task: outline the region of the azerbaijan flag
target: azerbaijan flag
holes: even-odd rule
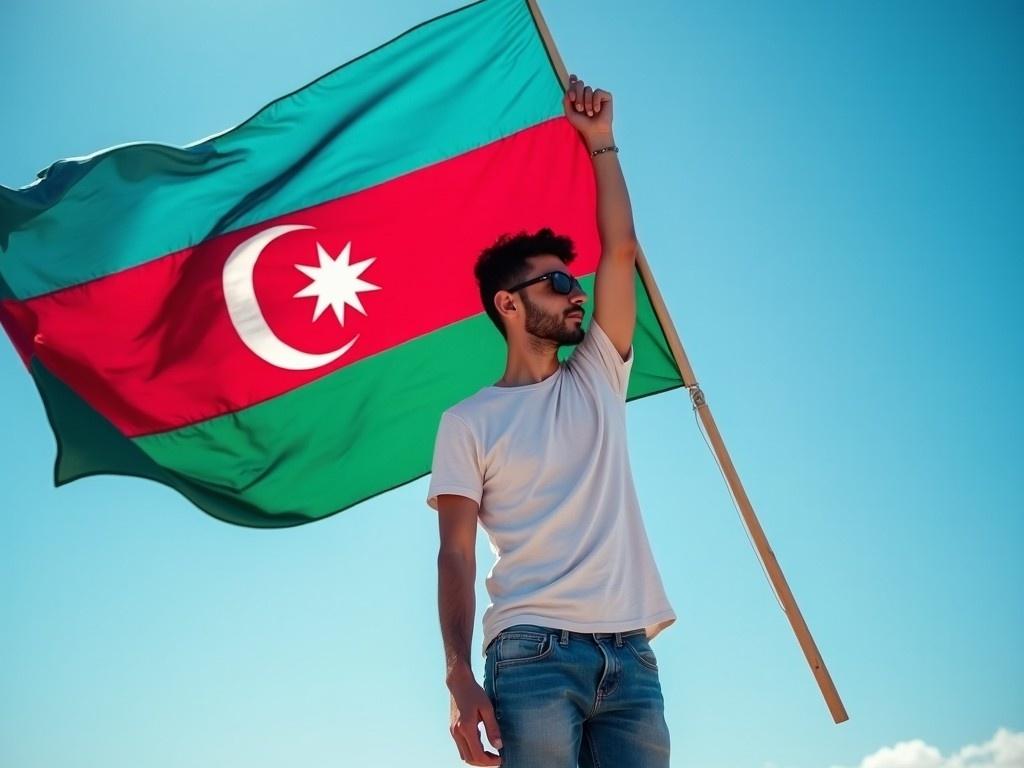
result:
[[[140,476],[168,484],[215,518],[252,527],[284,527],[317,520],[429,473],[435,432],[441,411],[501,377],[506,346],[482,310],[472,270],[477,254],[501,234],[549,227],[574,239],[578,256],[572,267],[589,292],[599,256],[594,179],[588,152],[561,110],[563,88],[528,0],[484,0],[431,20],[269,105],[233,129],[184,147],[139,142],[55,163],[24,189],[0,188],[0,320],[39,390],[57,440],[56,485],[98,473]],[[683,382],[638,275],[638,317],[630,400],[680,386]]]

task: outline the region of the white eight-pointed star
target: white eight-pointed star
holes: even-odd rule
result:
[[[319,267],[299,264],[293,266],[314,281],[293,296],[295,297],[317,297],[313,318],[314,323],[328,306],[333,310],[340,324],[344,326],[344,312],[346,303],[365,316],[366,312],[362,305],[358,296],[359,292],[380,290],[379,286],[366,282],[358,277],[376,260],[372,258],[355,264],[349,264],[351,243],[349,241],[336,259],[332,259],[321,245],[317,244]]]

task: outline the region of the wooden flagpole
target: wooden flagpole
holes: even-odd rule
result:
[[[641,247],[637,255],[637,269],[646,288],[656,314],[700,420],[708,436],[713,450],[768,576],[794,632],[835,723],[845,722],[849,718],[840,697],[760,524],[729,455],[683,347]],[[544,20],[536,0],[527,1],[550,58],[564,89],[568,87],[568,73]]]

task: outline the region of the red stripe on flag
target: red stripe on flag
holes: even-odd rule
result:
[[[22,302],[4,301],[0,313],[13,339],[32,340],[32,353],[127,435],[134,436],[176,428],[270,399],[367,357],[483,311],[472,270],[477,255],[501,233],[549,227],[574,239],[578,257],[571,270],[579,276],[595,271],[599,256],[594,179],[589,157],[575,130],[559,117],[447,161],[424,168],[359,193],[246,228],[116,274]],[[222,274],[229,256],[241,244],[271,226],[302,225],[311,228],[285,232],[264,249],[252,271],[252,287],[278,351],[288,348],[307,354],[328,353],[356,339],[350,349],[334,362],[307,370],[282,369],[260,357],[242,339],[226,306]],[[380,288],[357,293],[365,314],[345,305],[343,326],[329,307],[313,322],[316,297],[293,297],[313,281],[294,265],[319,266],[318,245],[334,260],[349,243],[350,264],[374,259],[357,277]]]

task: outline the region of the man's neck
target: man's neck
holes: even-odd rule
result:
[[[505,387],[515,387],[539,383],[557,372],[559,366],[557,346],[532,338],[529,343],[509,347],[505,371],[496,386]]]

